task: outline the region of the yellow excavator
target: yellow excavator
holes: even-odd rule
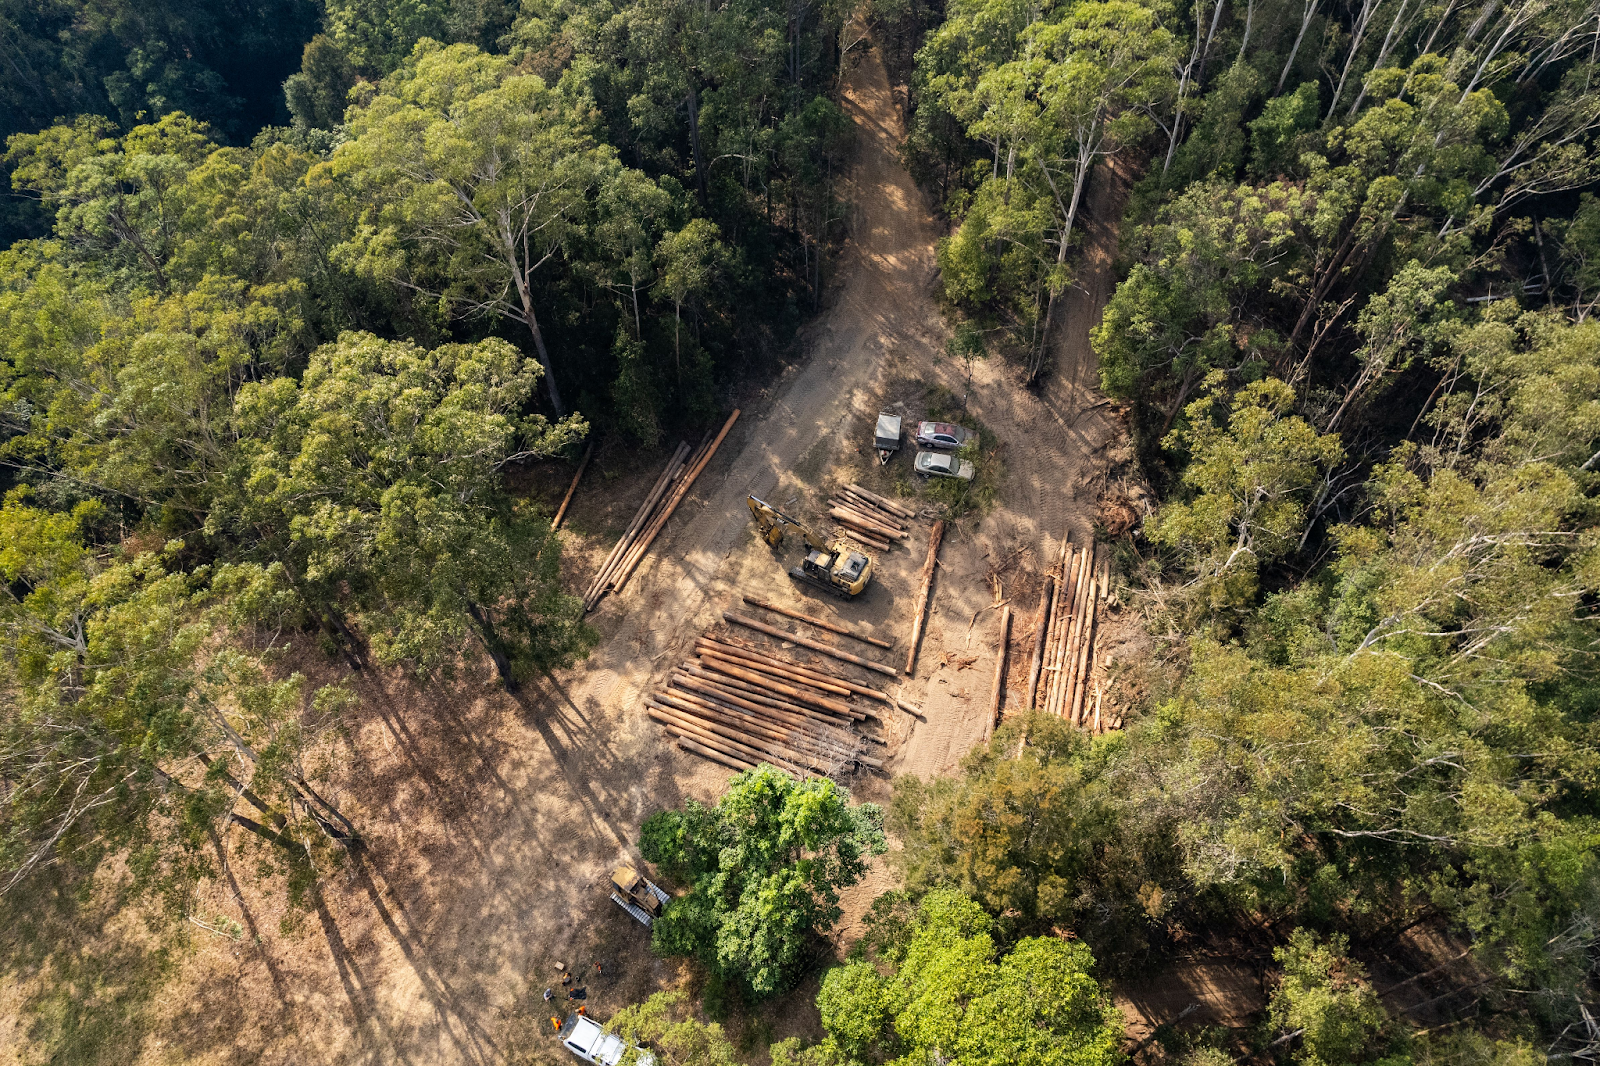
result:
[[[803,523],[783,513],[763,500],[752,495],[747,497],[747,505],[759,528],[762,539],[774,550],[781,550],[786,532],[791,527],[800,533],[808,549],[801,566],[788,571],[792,579],[816,586],[842,598],[851,599],[861,594],[870,582],[874,567],[873,561],[869,556],[853,550],[843,541],[830,544]]]

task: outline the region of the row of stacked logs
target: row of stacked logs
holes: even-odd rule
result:
[[[885,552],[895,543],[909,538],[911,522],[916,518],[915,512],[898,503],[851,483],[838,490],[829,499],[829,515],[837,524],[840,533],[872,549]]]
[[[895,707],[894,697],[841,676],[838,670],[796,662],[733,636],[709,631],[695,642],[695,655],[675,667],[665,687],[646,697],[647,713],[675,737],[680,748],[738,771],[766,762],[802,778],[814,773],[837,778],[863,768],[881,771],[884,760],[868,753],[871,745],[884,743],[882,739],[864,730],[866,721],[881,719],[875,710],[851,701],[862,695]]]
[[[1046,579],[1035,621],[1035,642],[1030,667],[1027,707],[1038,707],[1096,734],[1122,727],[1121,718],[1102,719],[1102,689],[1093,679],[1094,645],[1101,606],[1105,600],[1109,582],[1109,557],[1094,545],[1075,548],[1069,536],[1064,539],[1057,567]]]
[[[590,611],[607,592],[620,592],[665,524],[717,450],[741,413],[736,408],[713,440],[709,435],[691,455],[687,443],[681,443],[624,533],[612,550],[586,592],[584,599],[585,612]]]

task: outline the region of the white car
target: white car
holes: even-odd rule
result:
[[[924,478],[941,477],[957,478],[964,481],[971,481],[975,475],[974,463],[950,454],[922,451],[917,456],[914,463],[914,470]]]
[[[599,1066],[617,1066],[629,1050],[639,1050],[635,1066],[654,1066],[654,1054],[631,1045],[615,1034],[606,1033],[601,1025],[585,1015],[570,1014],[563,1026],[561,1034],[563,1045],[575,1055]]]

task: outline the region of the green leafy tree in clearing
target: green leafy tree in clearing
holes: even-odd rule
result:
[[[1297,550],[1314,488],[1344,454],[1336,434],[1321,434],[1292,412],[1295,398],[1292,387],[1270,378],[1245,387],[1235,396],[1223,422],[1216,418],[1221,399],[1214,395],[1188,405],[1188,425],[1168,437],[1165,444],[1189,452],[1182,483],[1194,494],[1187,501],[1165,504],[1148,531],[1151,540],[1179,554],[1190,576],[1169,601],[1196,621],[1225,619],[1255,603],[1260,567]],[[1210,383],[1220,385],[1220,373]]]
[[[1018,914],[1023,921],[1067,925],[1095,944],[1103,962],[1114,965],[1148,946],[1149,920],[1162,914],[1164,896],[1181,893],[1184,883],[1163,830],[1126,817],[1104,742],[1097,748],[1082,733],[1056,717],[1040,714],[1020,717],[999,727],[991,743],[974,749],[962,762],[961,774],[924,780],[909,774],[896,779],[886,827],[904,844],[890,857],[912,893],[942,886],[958,888],[991,912]]]
[[[820,1047],[798,1057],[792,1044],[774,1053],[774,1062],[806,1058],[818,1063],[954,1061],[989,1066],[1107,1066],[1120,1060],[1121,1017],[1092,975],[1094,960],[1084,944],[1050,937],[1025,938],[1003,953],[995,939],[994,922],[975,902],[952,890],[937,890],[924,897],[911,920],[910,935],[876,961],[856,961],[828,971],[817,1000],[827,1038]]]
[[[851,806],[848,794],[826,777],[799,781],[768,765],[736,775],[714,808],[691,800],[682,811],[664,811],[650,817],[641,828],[641,852],[671,877],[689,883],[690,891],[669,904],[653,930],[653,945],[660,954],[693,956],[701,960],[717,979],[754,998],[765,998],[788,987],[800,972],[813,936],[827,931],[840,916],[839,892],[864,877],[868,858],[885,850],[880,809],[873,805]]]
[[[353,608],[381,661],[406,663],[422,674],[452,668],[469,640],[480,642],[510,688],[533,674],[569,663],[593,644],[593,633],[582,623],[577,602],[560,589],[559,548],[546,519],[506,493],[500,474],[509,463],[555,453],[588,431],[576,415],[552,426],[544,417],[520,414],[539,383],[540,368],[501,339],[427,349],[348,332],[314,352],[302,379],[278,378],[241,389],[236,411],[240,458],[209,519],[209,529],[242,539],[254,533],[261,552],[278,561],[310,610],[340,613]]]

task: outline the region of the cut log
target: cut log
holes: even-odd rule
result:
[[[757,744],[754,738],[747,735],[742,740],[736,731],[693,716],[658,697],[647,697],[648,711],[651,717],[687,732],[693,739],[738,757],[757,762],[766,761],[793,771],[804,777],[804,769],[775,745]]]
[[[795,765],[826,773],[829,767],[820,764],[820,753],[804,751],[787,740],[760,736],[749,724],[735,717],[732,726],[721,719],[728,713],[711,701],[688,699],[669,690],[656,698],[672,707],[680,717],[730,742],[745,745],[789,761]]]
[[[1069,705],[1076,642],[1083,618],[1085,596],[1087,592],[1094,550],[1092,544],[1078,552],[1075,560],[1067,622],[1063,630],[1063,641],[1058,650],[1056,683],[1049,712],[1063,718]]]
[[[1058,679],[1057,662],[1068,619],[1071,603],[1070,589],[1075,557],[1070,540],[1070,530],[1064,534],[1058,565],[1055,587],[1050,614],[1050,623],[1042,667],[1042,691],[1038,705],[1040,710],[1049,710]]]
[[[829,512],[829,516],[842,527],[854,534],[859,534],[882,542],[892,547],[899,539],[897,535],[887,531],[881,526],[856,517],[852,513],[834,506]]]
[[[846,490],[832,496],[829,500],[830,504],[859,512],[873,521],[896,531],[903,537],[908,534],[909,527],[905,519],[874,504]]]
[[[680,749],[738,771],[754,770],[755,766],[748,762],[725,755],[698,743],[682,735],[676,735],[676,744]]]
[[[688,444],[681,441],[672,458],[627,528],[602,565],[585,596],[585,612],[592,608],[616,563],[632,544],[637,533],[649,519],[654,507],[666,490],[689,450]]]
[[[839,634],[872,645],[887,649],[893,648],[892,642],[856,632],[842,625],[814,617],[743,594],[742,598],[744,603],[809,624],[815,627]]]
[[[1002,609],[1000,625],[1000,636],[996,667],[990,698],[987,718],[984,733],[984,740],[988,740],[999,720],[1003,702],[1010,630],[1011,626],[1011,608],[1007,606]]]
[[[835,540],[842,539],[852,541],[872,551],[879,553],[888,553],[891,549],[891,545],[887,542],[878,540],[877,538],[840,523],[833,529],[833,536]]]
[[[1081,562],[1076,575],[1076,594],[1074,600],[1072,622],[1062,654],[1059,679],[1060,683],[1056,692],[1053,713],[1060,717],[1069,718],[1071,707],[1071,699],[1076,676],[1077,650],[1087,612],[1088,600],[1092,587],[1094,548],[1091,544],[1080,555]]]
[[[814,688],[848,698],[851,691],[844,680],[829,673],[773,656],[759,650],[730,642],[702,638],[696,641],[696,648],[722,657],[737,659],[802,682]]]
[[[1050,619],[1050,608],[1056,582],[1053,576],[1046,575],[1035,619],[1033,652],[1030,660],[1027,696],[1024,706],[1028,710],[1034,707],[1036,694],[1043,664],[1043,656]]]
[[[835,503],[829,509],[830,516],[844,523],[855,525],[890,540],[905,539],[909,534],[895,527],[891,527],[861,511]]]
[[[655,539],[689,491],[695,481],[714,455],[740,415],[740,411],[736,407],[716,437],[695,463],[679,481],[676,488],[658,514],[639,538],[639,542],[620,565],[612,585],[614,590],[620,593]]]
[[[888,694],[840,676],[824,672],[812,666],[797,664],[762,653],[743,645],[707,637],[700,640],[727,653],[739,653],[781,668],[794,671],[823,685],[845,688],[845,695],[852,693],[869,697],[891,705],[895,704],[895,699]],[[870,717],[877,717],[870,712],[865,712]]]
[[[810,745],[827,754],[857,757],[859,752],[854,736],[823,724],[755,705],[726,692],[711,690],[709,685],[693,690],[669,688],[666,693],[707,704],[720,713],[733,716],[733,724],[746,725],[753,730],[773,731],[781,735],[779,739],[795,743]],[[683,675],[673,675],[670,685],[683,686],[696,679]]]
[[[746,728],[759,735],[830,757],[860,761],[876,769],[881,767],[881,761],[861,754],[851,736],[813,723],[795,724],[791,719],[775,717],[775,711],[744,703],[725,693],[693,692],[668,688],[662,696],[674,696],[685,702],[702,706],[706,713],[720,716],[724,724],[738,728]],[[692,679],[674,675],[671,685],[680,685]]]
[[[753,736],[782,743],[789,743],[793,738],[789,731],[779,726],[766,723],[749,714],[741,715],[723,707],[719,702],[710,700],[701,701],[693,699],[694,693],[669,687],[657,697],[669,702],[671,697],[677,697],[683,704],[696,707],[695,714],[712,716],[710,720],[742,730]],[[671,684],[675,686],[683,683],[682,679],[674,678]]]
[[[818,693],[847,699],[852,692],[844,684],[807,673],[786,664],[778,665],[769,659],[750,653],[743,655],[736,654],[740,649],[732,646],[697,642],[696,652],[704,660],[719,660],[730,665],[765,673],[787,683],[803,686]]]
[[[739,694],[746,698],[782,714],[793,716],[802,720],[811,720],[843,730],[845,725],[835,716],[770,694],[757,686],[715,671],[699,660],[687,660],[676,669],[679,673],[695,678],[707,684]]]
[[[702,669],[713,676],[711,681],[718,682],[724,679],[741,681],[772,698],[784,698],[790,703],[809,711],[808,717],[816,716],[842,728],[862,719],[864,715],[845,704],[811,692],[799,686],[722,660],[701,659]]]
[[[892,512],[900,515],[909,520],[916,518],[915,512],[891,500],[863,488],[857,484],[851,483],[846,487],[851,491],[874,503],[879,505]]]
[[[716,751],[728,758],[743,763],[742,769],[755,769],[758,764],[770,765],[798,779],[805,779],[809,774],[784,760],[761,753],[750,754],[739,749],[743,747],[665,718],[657,712],[650,715],[662,725],[666,733],[680,744],[686,740],[707,749]]]
[[[559,529],[581,478],[592,456],[594,449],[594,443],[592,438],[580,462],[567,491],[552,521],[551,527],[552,531]]]
[[[893,668],[852,654],[800,635],[781,630],[733,611],[724,611],[723,616],[728,622],[750,628],[781,640],[786,640],[828,656],[892,677],[897,676]]]
[[[912,631],[908,651],[905,673],[909,677],[913,672],[930,596],[938,552],[945,526],[944,519],[935,520],[930,532],[927,557],[922,571],[920,589],[914,610]]]
[[[1100,580],[1098,572],[1092,582],[1087,604],[1087,615],[1081,636],[1077,662],[1075,668],[1075,685],[1072,700],[1072,717],[1075,724],[1083,725],[1085,721],[1084,702],[1092,663],[1090,659],[1097,621],[1100,595]]]
[[[1058,692],[1063,680],[1062,664],[1071,627],[1076,600],[1078,572],[1082,562],[1082,552],[1069,546],[1064,558],[1061,582],[1058,582],[1050,647],[1047,652],[1045,669],[1047,673],[1046,689],[1041,710],[1054,715]]]
[[[733,662],[712,656],[702,660],[706,669],[746,682],[766,692],[787,697],[792,700],[845,717],[854,718],[853,708],[841,700],[817,693],[789,680],[738,665]]]
[[[747,682],[747,687],[756,689],[762,693],[773,693],[774,689],[762,684],[766,679],[752,671],[741,671],[739,667],[718,663],[706,663],[700,669],[710,675],[701,681],[702,685],[716,685],[726,678],[738,682]],[[779,707],[779,711],[789,711],[790,707],[804,717],[812,717],[842,728],[854,718],[845,712],[836,710],[832,706],[822,710],[808,698],[789,697],[791,702]],[[754,683],[749,681],[750,677],[755,677]],[[846,721],[840,723],[840,716]]]
[[[908,529],[912,520],[901,512],[892,510],[848,487],[839,492],[835,498],[840,500],[847,501],[850,505],[863,510],[869,514],[881,515],[886,523],[903,528]]]

